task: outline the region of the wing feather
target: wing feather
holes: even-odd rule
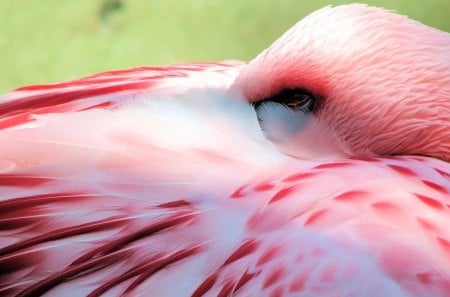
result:
[[[447,163],[423,157],[404,157],[306,161],[284,156],[260,136],[256,119],[247,105],[226,95],[240,63],[180,65],[166,68],[145,68],[105,73],[67,83],[22,88],[0,99],[0,206],[0,295],[5,296],[64,296],[68,292],[74,296],[157,296],[335,296],[337,287],[341,296],[447,296],[450,288],[450,180],[450,168]],[[198,91],[191,88],[200,83],[208,87]]]
[[[141,67],[131,69],[105,72],[78,79],[60,83],[28,86],[19,88],[8,94],[0,96],[0,130],[32,120],[33,115],[39,114],[72,112],[95,108],[112,108],[121,100],[123,93],[127,95],[151,91],[156,91],[161,88],[169,89],[175,87],[179,92],[184,91],[190,86],[201,85],[203,80],[209,84],[223,87],[230,83],[230,79],[235,75],[237,70],[244,63],[237,61],[227,61],[220,63],[203,63],[177,64],[165,67]],[[182,89],[182,85],[187,86]]]

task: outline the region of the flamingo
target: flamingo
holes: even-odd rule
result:
[[[355,4],[324,8],[307,16],[248,64],[240,61],[182,64],[105,72],[68,82],[22,87],[0,98],[0,296],[260,296],[450,296],[450,35],[384,9]]]

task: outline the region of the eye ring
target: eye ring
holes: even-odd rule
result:
[[[316,101],[315,97],[309,92],[303,89],[297,88],[288,88],[282,90],[274,95],[270,97],[259,100],[252,103],[252,104],[256,110],[263,104],[268,102],[272,102],[280,104],[289,108],[295,111],[302,111],[306,113],[313,113]]]

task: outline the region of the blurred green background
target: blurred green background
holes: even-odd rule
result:
[[[21,85],[61,81],[101,71],[144,65],[156,65],[184,61],[197,61],[220,60],[233,58],[247,60],[252,58],[297,21],[314,10],[329,4],[337,5],[347,3],[351,1],[246,0],[65,0],[2,0],[0,4],[0,94]],[[450,0],[392,0],[388,1],[365,1],[370,4],[395,10],[417,20],[445,31],[450,32]]]

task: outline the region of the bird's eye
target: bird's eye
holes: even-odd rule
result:
[[[284,89],[273,96],[272,96],[252,103],[256,111],[257,110],[267,103],[277,103],[289,108],[294,111],[302,111],[306,113],[311,113],[314,109],[315,103],[315,99],[313,95],[303,89]]]
[[[313,95],[303,89],[285,89],[280,92],[268,98],[252,103],[261,129],[265,134],[267,138],[275,142],[283,142],[288,141],[300,132],[307,123],[314,110],[316,101]]]

